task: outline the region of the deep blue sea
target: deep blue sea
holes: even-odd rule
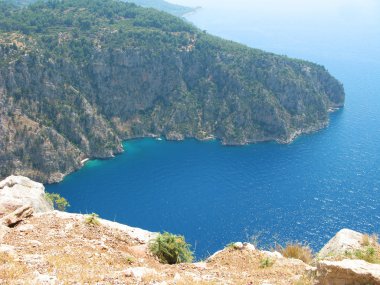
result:
[[[90,162],[81,170],[68,176],[62,183],[47,186],[47,191],[60,193],[70,201],[69,212],[98,213],[101,217],[153,231],[167,231],[184,235],[200,259],[234,241],[248,241],[252,235],[257,236],[262,246],[271,247],[276,242],[307,241],[316,251],[340,229],[346,227],[359,231],[380,233],[380,1],[374,0],[265,0],[208,1],[190,0],[175,0],[179,3],[204,7],[186,18],[208,32],[258,48],[323,64],[336,77],[344,84],[346,92],[346,107],[332,115],[329,127],[314,134],[302,136],[290,145],[267,143],[238,147],[223,147],[218,141],[204,142],[189,140],[182,142],[169,142],[150,139],[142,139],[125,142],[125,153],[111,160]]]

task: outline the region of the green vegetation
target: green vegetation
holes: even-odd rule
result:
[[[347,258],[356,259],[360,259],[370,263],[379,264],[380,264],[380,245],[378,242],[378,236],[374,234],[375,235],[372,235],[364,234],[362,240],[362,248],[353,251],[349,251],[345,252],[345,257]]]
[[[224,247],[227,249],[237,249],[235,245],[235,242],[232,242],[228,244]]]
[[[50,202],[54,209],[56,209],[60,211],[65,211],[70,205],[68,201],[63,197],[60,196],[60,194],[54,193],[45,193],[45,198]]]
[[[126,259],[126,262],[130,265],[134,263],[136,261],[134,257],[130,256],[129,255]]]
[[[311,249],[308,245],[297,242],[293,242],[295,243],[287,243],[285,247],[279,246],[277,246],[276,250],[281,253],[284,257],[289,258],[293,258],[301,260],[306,263],[309,264],[313,261],[313,254]]]
[[[1,122],[4,127],[0,139],[0,178],[14,172],[23,173],[38,181],[53,182],[80,167],[80,158],[107,158],[121,151],[121,140],[154,135],[169,138],[193,137],[203,139],[211,136],[219,139],[225,144],[237,144],[273,140],[287,143],[297,130],[317,130],[328,123],[328,109],[344,105],[344,91],[342,85],[321,66],[304,61],[268,53],[207,34],[181,19],[153,9],[145,9],[131,3],[109,0],[57,0],[39,1],[21,9],[0,0],[0,81]]]
[[[176,235],[166,232],[158,235],[151,243],[149,247],[150,250],[162,263],[173,264],[188,262],[191,262],[193,259],[193,254],[190,249],[190,245],[186,242],[183,236]]]
[[[260,262],[260,268],[268,268],[272,266],[273,266],[273,265],[275,262],[276,261],[268,257],[265,257],[261,259]]]
[[[85,223],[88,225],[95,226],[99,226],[100,224],[100,222],[98,218],[99,218],[99,215],[95,213],[91,213],[93,214],[86,215],[85,218]]]

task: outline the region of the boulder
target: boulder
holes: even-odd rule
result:
[[[322,248],[318,254],[318,259],[328,259],[329,257],[344,256],[346,252],[351,252],[356,250],[362,248],[363,234],[349,229],[342,229]]]
[[[341,261],[320,261],[317,266],[317,278],[318,284],[323,285],[358,285],[365,284],[380,285],[380,264],[371,264],[366,262],[362,260],[355,260],[345,259]]]
[[[35,182],[26,177],[20,176],[10,176],[4,180],[0,182],[0,218],[4,217],[4,216],[13,212],[17,209],[21,207],[28,206],[32,207],[36,213],[49,211],[53,210],[52,206],[45,198],[45,193],[43,184]]]
[[[20,207],[13,212],[5,216],[0,219],[0,224],[8,227],[12,227],[16,225],[23,220],[29,217],[33,214],[33,209],[32,207],[27,205],[27,206]]]

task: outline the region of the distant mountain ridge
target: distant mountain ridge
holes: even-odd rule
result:
[[[166,1],[162,0],[129,0],[126,2],[131,2],[146,8],[152,8],[166,12],[167,12],[176,16],[183,16],[183,15],[194,11],[196,9],[194,8],[188,7],[180,5],[170,3]]]
[[[134,3],[140,6],[147,8],[152,8],[169,13],[176,16],[182,16],[195,10],[195,8],[188,7],[180,5],[170,3],[166,1],[162,0],[120,0],[124,2]],[[36,2],[40,0],[6,0],[6,2],[11,3],[17,6],[25,6]]]
[[[328,124],[329,110],[343,106],[345,97],[342,84],[330,75],[322,66],[269,53],[209,35],[177,17],[151,9],[142,8],[132,4],[109,0],[53,0],[46,2],[38,2],[22,9],[0,2],[0,177],[16,174],[25,175],[42,182],[58,182],[67,174],[81,167],[81,160],[88,158],[108,158],[122,151],[121,141],[125,139],[158,136],[179,140],[190,137],[201,139],[219,138],[224,144],[238,145],[264,141],[290,142],[299,134],[318,130]]]

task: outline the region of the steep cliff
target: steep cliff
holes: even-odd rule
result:
[[[304,61],[292,59],[254,49],[209,35],[175,17],[150,9],[145,9],[132,4],[109,0],[69,0],[37,3],[20,10],[0,1],[0,178],[12,174],[23,174],[43,182],[60,181],[64,175],[80,167],[80,161],[87,157],[107,158],[122,151],[121,140],[149,136],[163,136],[169,139],[192,137],[203,139],[212,137],[219,138],[225,144],[242,144],[266,141],[290,142],[298,134],[319,129],[328,124],[328,110],[344,105],[344,93],[342,85],[321,66]]]

